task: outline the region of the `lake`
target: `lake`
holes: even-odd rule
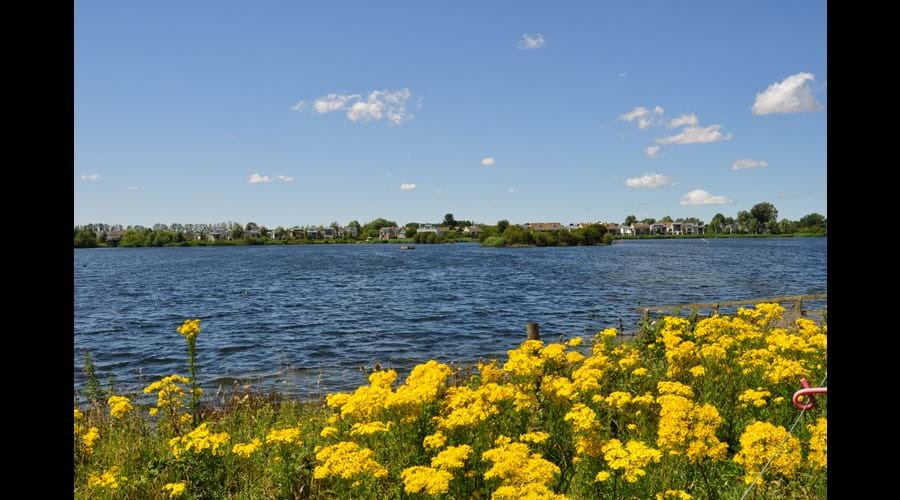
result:
[[[543,339],[590,334],[623,321],[627,329],[635,327],[639,305],[660,305],[826,292],[827,238],[774,238],[770,239],[650,240],[620,241],[611,246],[542,248],[484,248],[476,244],[417,245],[413,251],[401,251],[398,245],[317,245],[74,250],[74,379],[76,389],[83,387],[82,351],[91,351],[98,373],[114,375],[117,392],[138,391],[157,378],[174,373],[187,374],[185,340],[175,331],[185,318],[202,318],[198,347],[198,371],[207,394],[238,379],[251,379],[253,386],[301,396],[354,388],[365,381],[361,366],[395,368],[404,376],[413,365],[430,360],[466,362],[503,356],[525,339],[525,322],[539,322]]]

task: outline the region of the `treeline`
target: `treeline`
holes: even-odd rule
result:
[[[537,231],[517,225],[512,225],[506,220],[500,220],[496,226],[485,226],[479,236],[479,240],[483,246],[496,247],[521,246],[537,246],[541,247],[554,246],[585,246],[610,244],[613,239],[613,234],[609,233],[607,227],[601,224],[592,224],[585,227],[573,230],[562,229],[557,231]]]

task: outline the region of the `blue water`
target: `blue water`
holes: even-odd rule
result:
[[[208,394],[241,379],[261,389],[273,388],[300,396],[351,388],[366,380],[360,367],[378,364],[404,371],[429,359],[464,362],[500,357],[524,340],[526,321],[539,322],[543,338],[590,334],[623,320],[627,328],[635,326],[638,305],[659,305],[826,292],[826,238],[819,238],[624,241],[605,247],[486,249],[475,244],[417,245],[413,251],[400,251],[398,245],[326,245],[75,250],[75,293],[74,372],[76,389],[83,387],[82,350],[90,350],[99,373],[114,375],[118,392],[137,391],[154,379],[173,373],[186,374],[185,342],[175,330],[185,318],[202,318],[202,331],[198,339],[199,374]]]

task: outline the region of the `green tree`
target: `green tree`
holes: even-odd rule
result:
[[[671,216],[667,215],[661,219],[661,222],[672,222],[673,220]]]
[[[443,220],[443,225],[451,227],[451,228],[456,226],[457,222],[454,218],[453,214],[451,213],[446,213]]]
[[[710,221],[710,223],[706,227],[707,233],[717,233],[721,231],[721,228],[724,223],[725,219],[724,215],[720,213],[716,213]]]
[[[269,230],[266,226],[260,226],[259,230],[260,236],[260,237],[267,238],[268,238],[268,234]]]
[[[407,238],[411,238],[415,236],[417,233],[417,227],[413,227],[407,226],[405,230],[406,236]]]
[[[86,227],[79,230],[76,234],[74,240],[74,246],[78,248],[91,248],[97,246],[97,241],[96,236],[93,231]]]
[[[769,222],[777,222],[778,211],[773,204],[766,202],[762,202],[753,206],[750,211],[750,215],[757,221],[757,227],[761,229],[768,226]]]
[[[275,239],[282,239],[286,236],[286,232],[284,228],[282,226],[278,226],[274,231],[274,235]]]
[[[646,218],[641,221],[641,222],[645,224],[651,225],[657,222],[655,218]]]
[[[625,218],[624,225],[629,226],[634,223],[635,223],[637,219],[635,215],[629,215]]]
[[[755,232],[757,223],[756,219],[753,217],[749,211],[739,211],[737,215],[736,220],[737,224],[739,225],[742,232]]]
[[[244,230],[240,225],[236,224],[235,224],[231,231],[231,238],[234,240],[238,240],[243,238],[244,234]]]
[[[249,232],[250,231],[257,228],[258,227],[256,223],[254,222],[248,222],[245,227],[245,230]]]
[[[504,219],[497,222],[497,233],[498,235],[502,235],[506,230],[509,226],[509,221]]]
[[[802,217],[798,222],[798,226],[802,228],[808,228],[818,230],[825,230],[827,226],[826,218],[822,215],[817,213],[811,213]]]

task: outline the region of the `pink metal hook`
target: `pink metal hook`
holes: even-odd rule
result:
[[[800,383],[804,388],[795,392],[792,401],[796,408],[802,410],[807,410],[812,408],[815,404],[814,394],[827,394],[827,387],[815,388],[810,388],[808,382],[805,378],[801,378]],[[802,396],[806,396],[810,401],[807,403],[800,403],[798,399]]]

